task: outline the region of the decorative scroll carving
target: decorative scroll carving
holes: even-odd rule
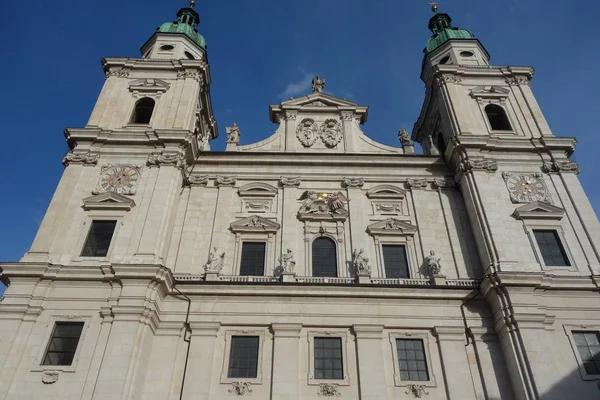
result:
[[[152,153],[148,156],[147,165],[152,166],[172,165],[177,168],[181,168],[184,166],[185,162],[184,156],[180,153],[163,153],[155,152],[157,153]]]
[[[427,186],[427,180],[423,178],[418,178],[412,179],[414,178],[408,178],[406,182],[407,186],[412,189],[425,189]]]
[[[452,178],[447,178],[443,179],[434,179],[432,183],[432,188],[437,189],[452,188],[456,186],[456,184]]]
[[[41,379],[44,384],[52,384],[58,381],[59,377],[59,372],[55,371],[44,371],[43,375],[42,375]]]
[[[342,111],[340,114],[341,120],[346,121],[350,121],[354,120],[355,116],[354,112],[350,111]]]
[[[542,174],[538,173],[528,174],[503,172],[502,174],[509,192],[511,201],[514,203],[530,203],[536,201],[543,201],[548,203],[552,203],[551,196],[543,180]]]
[[[364,249],[354,249],[353,254],[353,263],[354,271],[357,276],[371,276],[371,267],[369,264],[369,258],[364,255]]]
[[[448,83],[459,84],[462,82],[461,78],[455,75],[451,74],[445,74],[436,77],[436,86],[441,87],[444,83]]]
[[[285,113],[285,117],[287,120],[294,121],[297,119],[298,112],[296,111],[286,111]]]
[[[209,254],[207,262],[204,266],[205,272],[215,272],[220,273],[224,266],[224,262],[225,252],[223,251],[219,251],[217,247],[213,247],[213,250]]]
[[[345,187],[349,187],[353,188],[362,187],[364,184],[364,178],[361,177],[357,178],[350,178],[344,177],[342,182]]]
[[[287,177],[281,176],[280,179],[281,185],[284,187],[298,187],[301,183],[301,178],[299,177]]]
[[[245,208],[249,210],[258,211],[266,211],[270,210],[271,206],[271,201],[269,200],[247,200],[249,201],[245,201]]]
[[[313,119],[309,118],[304,118],[300,123],[297,128],[296,135],[301,144],[305,147],[310,147],[315,144],[319,137],[319,127]]]
[[[498,170],[498,165],[496,160],[490,159],[471,159],[466,163],[467,170],[483,170],[492,172]]]
[[[577,174],[580,172],[578,165],[574,162],[570,160],[561,160],[563,161],[558,161],[551,163],[544,163],[543,170],[548,173],[555,172],[571,172]]]
[[[324,144],[329,148],[334,148],[341,142],[343,137],[341,124],[337,120],[333,119],[327,119],[321,126],[321,132],[320,137]]]
[[[438,275],[441,273],[441,265],[440,263],[441,259],[436,257],[435,252],[431,249],[430,254],[430,255],[425,258],[426,263],[428,270],[429,273],[431,277]]]
[[[233,122],[231,127],[226,127],[227,141],[227,143],[232,143],[239,144],[240,140],[240,135],[241,133],[239,128],[235,122]]]
[[[63,165],[66,166],[70,165],[71,163],[75,163],[91,165],[96,165],[100,156],[99,153],[91,152],[82,153],[76,152],[69,152],[63,157],[62,162]]]
[[[237,177],[235,176],[220,176],[222,175],[216,177],[215,184],[219,186],[234,186],[237,181]]]
[[[402,207],[400,203],[376,203],[375,205],[376,211],[378,211],[385,214],[386,213],[390,213],[397,214],[402,212]]]
[[[319,385],[319,389],[318,396],[331,397],[340,397],[341,395],[340,391],[339,390],[339,386],[340,385],[336,384],[323,383]]]
[[[232,382],[232,386],[229,390],[230,393],[233,393],[239,395],[243,395],[247,393],[252,393],[251,384],[250,382]]]
[[[407,384],[407,389],[406,394],[411,394],[416,398],[421,398],[425,395],[429,395],[429,393],[424,385],[409,384],[408,386]]]
[[[530,78],[526,76],[521,75],[519,76],[511,76],[506,78],[505,81],[509,86],[525,85],[529,86],[530,84]]]
[[[119,77],[126,78],[129,76],[130,71],[129,69],[121,68],[110,68],[109,70],[105,72],[105,77],[107,78],[111,76],[115,76]]]
[[[190,78],[194,79],[199,80],[201,81],[201,77],[199,71],[190,70],[186,70],[184,71],[178,71],[177,78],[180,79]],[[203,83],[202,81],[201,84]]]
[[[206,186],[208,182],[209,178],[207,175],[190,175],[186,178],[186,182],[190,185],[195,186]]]

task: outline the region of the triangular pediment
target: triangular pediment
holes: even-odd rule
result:
[[[413,235],[417,232],[417,227],[407,222],[403,221],[394,218],[390,218],[383,221],[377,222],[368,226],[367,231],[370,235],[374,236],[389,235]]]
[[[479,86],[472,89],[470,93],[472,98],[480,98],[484,97],[491,98],[503,98],[507,97],[511,90],[498,86],[489,85],[487,86]]]
[[[120,194],[109,192],[104,193],[88,197],[83,199],[83,208],[87,210],[121,210],[130,211],[135,205],[134,200],[130,198]]]
[[[249,232],[254,233],[258,233],[262,232],[269,233],[274,233],[280,228],[280,224],[263,217],[255,216],[257,215],[241,219],[240,219],[231,223],[230,226],[231,231],[235,233]]]
[[[278,105],[270,105],[270,117],[273,122],[277,121],[279,115],[283,114],[287,111],[297,112],[298,114],[307,113],[333,113],[338,114],[341,112],[345,112],[349,113],[359,120],[361,124],[366,122],[368,111],[368,107],[360,106],[356,103],[320,92],[316,92],[305,96],[291,99],[285,101]]]
[[[357,107],[358,104],[347,100],[334,97],[324,93],[313,93],[306,96],[290,99],[285,101],[281,103],[281,106],[299,106],[334,107]]]
[[[141,92],[165,92],[170,88],[170,84],[162,80],[158,79],[140,79],[133,81],[129,84],[129,88],[132,92],[136,91]]]
[[[515,218],[523,220],[524,219],[534,219],[557,220],[562,219],[565,213],[564,209],[542,201],[535,201],[516,208],[513,214]]]
[[[278,189],[275,187],[265,183],[259,182],[253,182],[255,183],[250,183],[239,188],[238,191],[239,195],[243,197],[250,197],[254,196],[267,197],[275,197],[277,193]]]
[[[389,185],[379,185],[372,188],[367,192],[367,197],[370,198],[395,199],[400,199],[404,198],[406,194],[406,190],[393,185]]]

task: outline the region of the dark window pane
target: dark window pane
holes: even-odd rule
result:
[[[232,336],[231,341],[231,345],[229,361],[228,374],[229,378],[257,378],[259,340],[259,336]]]
[[[534,235],[542,256],[545,265],[550,266],[570,266],[569,262],[564,249],[560,241],[558,233],[554,230],[534,230]]]
[[[57,322],[54,328],[42,365],[71,365],[74,357],[84,324],[81,322],[72,323],[64,322]]]
[[[342,338],[314,338],[314,377],[317,379],[343,379]]]
[[[131,123],[149,124],[151,118],[155,104],[155,100],[148,98],[143,98],[136,103],[134,111],[132,116]]]
[[[322,277],[337,277],[337,266],[336,245],[330,238],[321,237],[314,240],[312,246],[312,264],[313,276]]]
[[[261,242],[244,242],[242,246],[242,250],[240,270],[240,275],[249,276],[263,276],[264,272],[265,254],[266,244]]]
[[[104,257],[107,255],[109,246],[116,226],[117,221],[105,220],[93,220],[82,251],[81,256],[86,257]]]
[[[487,115],[492,130],[512,130],[504,109],[497,105],[491,104],[485,107],[485,111]]]
[[[573,337],[579,354],[582,360],[584,368],[588,374],[595,375],[600,375],[600,332],[591,332],[573,332]]]
[[[408,262],[407,259],[405,246],[401,245],[382,245],[385,270],[387,278],[409,278]]]
[[[428,381],[429,379],[427,364],[425,359],[424,342],[420,339],[396,339],[397,354],[400,373],[400,379],[404,381]]]

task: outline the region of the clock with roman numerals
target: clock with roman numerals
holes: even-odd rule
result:
[[[107,164],[101,167],[101,176],[95,192],[99,193],[106,192],[111,192],[121,194],[135,194],[136,189],[140,176],[140,171],[138,166],[123,164],[121,165]]]
[[[503,173],[504,178],[513,203],[529,203],[535,201],[551,202],[549,193],[541,175],[542,174],[510,173]]]

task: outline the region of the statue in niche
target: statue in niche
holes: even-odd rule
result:
[[[361,248],[360,250],[354,249],[353,254],[353,261],[354,271],[357,275],[366,276],[371,276],[371,267],[369,264],[369,258],[364,255],[364,249]]]
[[[240,138],[240,130],[236,123],[234,121],[231,127],[226,127],[227,141],[227,143],[232,143],[239,144]]]
[[[430,255],[426,257],[426,263],[430,276],[436,276],[441,274],[441,263],[440,265],[441,258],[437,258],[434,251],[430,250]]]
[[[312,92],[315,93],[321,93],[326,83],[327,82],[318,75],[312,80]]]
[[[205,272],[215,272],[219,273],[223,269],[224,263],[225,252],[220,252],[217,247],[213,247],[213,250],[209,254],[208,260],[204,267]]]

